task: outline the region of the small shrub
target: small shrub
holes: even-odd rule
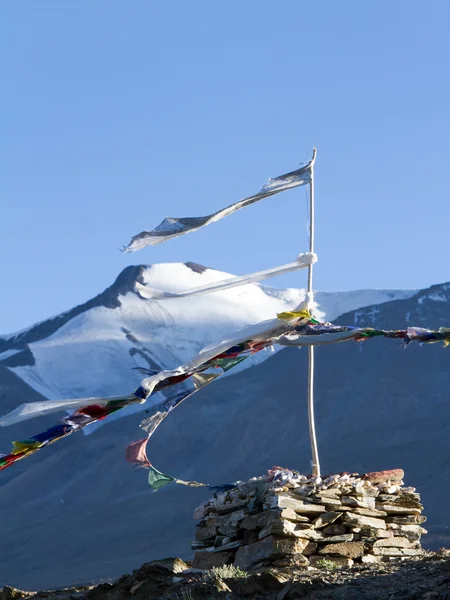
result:
[[[338,565],[329,559],[324,558],[317,561],[316,564],[317,567],[327,570],[336,570],[338,567]]]
[[[203,582],[215,584],[217,581],[234,578],[236,579],[243,578],[247,577],[247,573],[239,568],[232,565],[224,565],[219,567],[215,567],[203,575]]]
[[[180,592],[170,596],[166,597],[165,596],[165,600],[195,600],[194,596],[191,589],[187,587],[181,589]]]
[[[190,588],[182,588],[181,591],[182,600],[194,600],[194,597]]]

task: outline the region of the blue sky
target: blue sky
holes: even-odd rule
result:
[[[196,233],[129,255],[118,251],[134,234],[157,225],[164,216],[205,215],[258,190],[267,180],[308,160],[313,145],[319,149],[316,167],[316,248],[319,258],[314,277],[315,288],[330,290],[365,288],[418,288],[448,280],[449,215],[448,182],[450,81],[448,75],[450,2],[435,0],[425,5],[416,1],[270,2],[265,0],[169,2],[102,0],[4,2],[0,10],[1,94],[0,176],[1,180],[0,258],[2,282],[0,332],[8,333],[83,302],[106,288],[123,268],[131,264],[194,261],[239,275],[291,261],[297,253],[307,249],[306,188],[278,195]],[[303,271],[272,280],[274,286],[304,286],[307,279]]]

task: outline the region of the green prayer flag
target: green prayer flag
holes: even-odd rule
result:
[[[162,473],[152,466],[150,466],[148,480],[150,487],[155,491],[176,480],[174,477],[169,476]]]
[[[247,358],[249,358],[246,356],[242,357],[222,358],[213,360],[210,364],[211,367],[218,367],[222,368],[225,372],[232,368]]]

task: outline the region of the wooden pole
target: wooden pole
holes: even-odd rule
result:
[[[308,412],[309,428],[312,457],[312,474],[320,477],[320,467],[317,443],[315,427],[314,408],[314,346],[310,345],[308,349]],[[309,239],[310,237],[309,252],[314,253],[314,228],[315,224],[314,205],[314,166],[316,155],[316,150],[314,147],[311,165],[310,202],[310,208]],[[313,272],[313,264],[308,266],[308,278],[307,289],[308,301],[313,301],[313,296],[312,278]]]

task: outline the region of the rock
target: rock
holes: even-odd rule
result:
[[[228,544],[223,544],[219,547],[212,547],[209,551],[216,553],[225,551],[230,550],[234,550],[242,546],[242,541],[237,540],[227,543]]]
[[[286,496],[267,496],[264,507],[269,509],[278,508],[289,508],[297,513],[307,515],[320,514],[326,512],[325,506],[312,503],[307,503],[298,499]]]
[[[420,516],[422,508],[417,508],[398,506],[393,505],[389,504],[383,504],[379,503],[381,504],[376,504],[376,508],[379,510],[385,511],[388,515],[392,514],[405,515],[415,515]]]
[[[215,580],[214,585],[216,589],[219,593],[222,592],[226,593],[227,592],[231,592],[232,590],[231,589],[223,579],[219,578]]]
[[[346,542],[352,541],[355,539],[355,535],[352,533],[347,533],[345,534],[332,536],[328,536],[323,539],[323,542],[329,543],[333,543]]]
[[[305,556],[309,556],[315,554],[317,550],[317,543],[309,541],[306,547],[303,549],[302,554]]]
[[[165,559],[152,561],[146,564],[163,568],[173,573],[179,573],[188,569],[189,567],[182,559],[178,558],[167,558]]]
[[[225,536],[219,535],[215,537],[214,544],[215,547],[218,547],[228,543],[231,541],[230,538],[229,538]]]
[[[365,564],[374,564],[380,562],[380,557],[371,554],[367,554],[361,557],[361,562]]]
[[[9,586],[4,586],[0,591],[0,600],[14,600],[28,597],[30,596],[35,594],[31,592],[25,592]]]
[[[400,525],[389,523],[387,525],[388,530],[392,530],[396,535],[401,535],[407,538],[411,541],[416,541],[420,540],[422,534],[428,533],[426,529],[423,528],[419,525]]]
[[[416,499],[411,496],[407,495],[403,496],[399,495],[381,495],[376,499],[378,504],[391,504],[395,506],[409,508],[416,508],[423,511],[423,506],[420,501],[420,496]]]
[[[215,567],[220,566],[227,564],[232,564],[234,559],[234,552],[218,552],[214,553],[212,552],[196,551],[194,557],[193,564],[193,568],[205,570],[210,570]]]
[[[263,589],[268,590],[280,590],[284,588],[286,583],[289,579],[286,574],[278,572],[274,570],[266,570],[261,573],[259,577],[259,582]],[[301,555],[294,555],[288,559],[292,561],[296,556],[300,556],[306,562],[300,563],[303,564],[309,563],[307,559]]]
[[[316,502],[323,503],[328,509],[328,507],[337,508],[341,507],[343,503],[341,501],[338,497],[318,497]]]
[[[261,529],[266,526],[273,516],[274,511],[265,511],[260,513],[248,516],[240,524],[240,528],[247,530],[254,531],[258,529]]]
[[[377,539],[386,538],[390,538],[394,536],[394,532],[380,529],[363,529],[365,530],[361,530],[361,535],[365,538],[372,538]]]
[[[206,548],[210,545],[209,544],[205,542],[201,542],[195,541],[190,544],[191,549],[196,550],[204,548]]]
[[[406,524],[404,525],[413,524],[421,524],[427,521],[427,517],[420,515],[415,515],[399,516],[401,515],[393,517],[388,517],[385,519],[387,523],[393,523],[401,525]]]
[[[251,575],[245,578],[239,578],[227,579],[226,582],[229,588],[231,588],[233,595],[232,597],[245,598],[264,598],[264,590],[260,584],[260,577],[257,575]],[[225,598],[230,598],[230,595],[221,595]],[[212,596],[207,596],[207,598],[212,598]]]
[[[398,525],[398,531],[403,534],[412,533],[427,534],[428,532],[427,530],[419,525]]]
[[[220,517],[218,521],[218,531],[223,535],[230,537],[235,537],[239,528],[239,523],[246,518],[246,511],[242,510],[237,510],[227,515]]]
[[[237,500],[231,503],[214,506],[217,513],[221,515],[225,514],[242,509],[247,507],[247,501]]]
[[[246,497],[251,493],[256,491],[265,486],[267,486],[267,480],[253,480],[255,481],[250,481],[238,484],[238,489],[239,493]]]
[[[327,535],[339,535],[344,534],[348,532],[348,528],[341,524],[336,524],[335,522],[335,524],[327,526],[322,529],[322,532]]]
[[[220,526],[218,530],[220,534],[226,537],[233,538],[237,536],[239,529],[239,524],[234,524],[228,523],[221,526]]]
[[[129,595],[133,595],[144,585],[145,581],[139,581],[132,585],[129,591]],[[172,577],[172,582],[176,583],[183,580],[183,578],[179,577]]]
[[[352,512],[365,516],[374,517],[383,517],[387,516],[387,513],[383,511],[372,508],[362,508],[358,507],[353,509],[352,508]]]
[[[344,514],[343,520],[346,522],[361,528],[386,529],[386,525],[385,521],[377,518],[369,517],[350,512]]]
[[[324,559],[328,560],[334,563],[335,567],[343,568],[352,566],[354,561],[350,558],[345,557],[325,556],[315,555],[310,557],[309,561],[310,561],[311,566],[320,567],[320,561],[324,561]],[[319,565],[317,564],[319,561]]]
[[[363,497],[343,496],[341,499],[343,507],[344,506],[360,508],[373,509],[375,508],[375,497]]]
[[[240,531],[244,532],[243,533],[241,540],[243,545],[247,545],[255,542],[258,541],[258,532],[255,530],[248,530],[244,529]]]
[[[293,510],[289,508],[277,509],[264,511],[260,513],[246,517],[240,524],[241,529],[255,530],[264,528],[270,521],[278,519],[284,519],[296,522],[308,523],[309,519],[305,516],[299,515]]]
[[[273,536],[269,536],[259,541],[249,545],[240,547],[236,554],[234,564],[238,567],[246,570],[256,563],[266,560],[282,559],[286,555],[301,554],[308,545],[308,540],[300,538],[282,538]]]
[[[386,548],[380,547],[382,548],[373,548],[373,555],[384,556],[396,557],[407,556],[418,556],[423,555],[423,549],[399,548]]]
[[[277,520],[269,523],[259,534],[259,539],[272,535],[285,536],[292,536],[306,539],[314,541],[320,540],[324,538],[323,534],[313,529],[311,524],[308,529],[304,529],[301,524],[297,525],[297,524],[289,521]]]
[[[299,523],[306,523],[311,522],[309,518],[303,515],[297,514],[294,510],[289,508],[286,508],[279,511],[278,510],[279,516],[280,518],[293,521]]]
[[[319,549],[319,554],[324,555],[330,554],[343,556],[352,559],[361,557],[364,553],[364,542],[343,542],[341,543],[331,544],[327,544]]]
[[[202,519],[205,517],[209,507],[209,503],[203,503],[195,509],[193,515],[194,519]]]
[[[195,537],[197,541],[203,541],[208,539],[215,538],[215,537],[217,533],[217,529],[214,525],[214,527],[201,527],[197,528],[196,532]]]
[[[340,496],[343,492],[338,488],[328,488],[330,489],[326,489],[318,491],[317,494],[320,497],[327,498]]]
[[[390,547],[407,548],[411,548],[412,546],[411,542],[407,538],[403,537],[390,537],[392,538],[381,539],[377,540],[373,545],[374,548],[379,547]]]
[[[393,470],[388,470],[373,472],[366,473],[360,476],[362,480],[367,480],[373,483],[384,483],[388,481],[402,481],[404,477],[404,471],[401,469],[391,469]]]
[[[275,567],[285,568],[283,567],[296,568],[310,565],[309,564],[309,561],[306,555],[302,554],[296,554],[287,557],[283,559],[274,560],[271,564]]]
[[[441,570],[445,572],[449,572],[450,570],[450,560],[447,559],[440,563],[439,568]]]
[[[341,512],[330,511],[324,513],[314,520],[312,524],[315,529],[318,529],[324,527],[333,523],[344,514]]]

